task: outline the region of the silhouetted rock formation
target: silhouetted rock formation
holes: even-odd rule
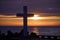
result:
[[[38,35],[35,35],[37,34],[32,32],[30,35],[30,37],[36,38],[40,38],[39,37]]]
[[[27,37],[24,37],[23,35],[23,31],[22,29],[20,33],[15,32],[15,33],[10,32],[12,31],[7,31],[7,35],[4,34],[6,33],[1,33],[1,30],[0,33],[0,40],[55,40],[53,39],[57,40],[60,39],[60,36],[54,36],[42,35],[38,35],[35,33],[31,32],[30,36],[29,33]]]

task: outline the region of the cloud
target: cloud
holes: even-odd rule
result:
[[[9,14],[7,15],[13,14],[19,12],[17,13],[22,12],[23,12],[22,7],[25,5],[29,6],[28,7],[28,11],[30,12],[34,12],[32,11],[36,12],[36,11],[44,13],[54,13],[58,15],[60,15],[59,12],[60,14],[60,7],[59,3],[60,5],[60,0],[0,0],[0,14],[3,13],[4,15],[7,14],[5,15]],[[48,8],[53,8],[51,10]]]

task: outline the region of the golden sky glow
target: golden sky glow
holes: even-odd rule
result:
[[[38,20],[42,18],[38,15],[33,15],[35,16],[29,18],[27,19]]]
[[[40,17],[39,15],[35,15],[32,17],[28,17],[28,26],[60,26],[60,17],[53,16],[45,17]],[[23,24],[23,18],[22,17],[18,18],[14,15],[15,16],[8,16],[0,15],[0,26],[22,26]]]

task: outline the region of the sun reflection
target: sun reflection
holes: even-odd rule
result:
[[[36,27],[32,29],[31,32],[36,33],[38,35],[39,35],[39,31],[37,27]]]

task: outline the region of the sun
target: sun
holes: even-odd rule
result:
[[[40,19],[39,15],[35,15],[31,18],[35,20],[36,20]]]
[[[29,19],[38,20],[42,18],[38,15],[34,15],[34,16],[27,19]]]

